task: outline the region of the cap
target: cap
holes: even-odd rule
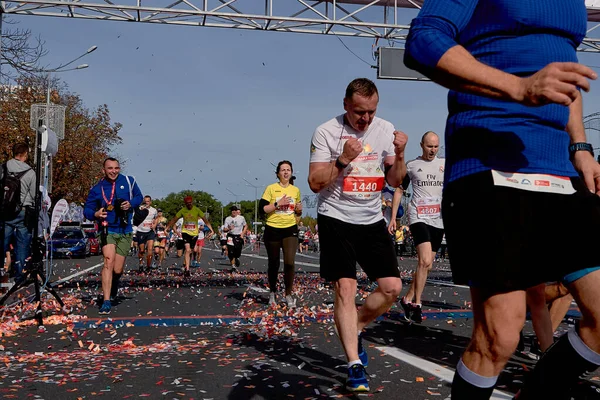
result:
[[[230,211],[238,211],[239,209],[238,207],[234,205],[235,206],[232,206],[230,207]]]
[[[193,200],[192,196],[185,196],[183,200],[185,201],[183,202],[189,202],[193,201]]]

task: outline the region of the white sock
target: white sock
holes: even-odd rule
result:
[[[362,362],[359,360],[353,360],[355,361],[350,361],[348,364],[348,368],[350,368],[354,365],[358,364],[362,365]]]

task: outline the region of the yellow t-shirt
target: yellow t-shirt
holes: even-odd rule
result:
[[[198,219],[204,217],[204,212],[199,209],[195,206],[192,206],[192,208],[188,210],[186,207],[182,208],[176,215],[177,219],[183,217],[182,233],[185,233],[191,236],[198,236],[199,231],[198,228]]]
[[[286,228],[296,224],[296,220],[294,215],[295,209],[295,205],[301,201],[299,189],[291,184],[284,188],[279,183],[275,183],[268,186],[263,194],[262,198],[272,204],[277,201],[278,201],[285,195],[290,198],[290,204],[284,206],[279,204],[277,208],[273,213],[268,214],[266,224],[275,228]]]

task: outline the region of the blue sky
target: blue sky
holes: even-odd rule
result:
[[[311,194],[307,184],[310,138],[316,126],[343,112],[342,99],[347,82],[357,77],[376,79],[376,71],[352,54],[333,36],[150,24],[77,20],[61,18],[9,16],[23,27],[44,38],[49,53],[44,63],[53,66],[72,59],[94,44],[99,49],[80,61],[91,65],[88,69],[62,73],[62,77],[90,108],[106,103],[110,108],[112,119],[122,123],[123,144],[116,149],[115,155],[126,162],[126,173],[136,176],[143,192],[159,197],[186,189],[207,191],[224,203],[235,200],[227,189],[239,195],[238,200],[254,198],[254,188],[247,186],[243,177],[261,188],[275,181],[273,164],[283,159],[292,160],[301,194]],[[446,115],[446,90],[432,83],[385,80],[376,80],[380,93],[378,116],[388,120],[409,135],[407,158],[413,158],[421,153],[417,142],[426,130],[443,132]],[[372,63],[372,39],[342,38],[357,55]],[[593,82],[591,93],[584,96],[585,115],[598,111],[600,82]],[[600,66],[600,54],[582,55],[582,63]],[[590,141],[600,147],[599,132],[590,131]],[[415,13],[407,10],[404,23]]]

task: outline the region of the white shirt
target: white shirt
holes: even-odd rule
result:
[[[139,232],[146,233],[151,231],[152,229],[152,224],[157,215],[157,210],[153,207],[149,207],[148,210],[149,210],[148,214],[144,220],[138,227],[137,231]]]
[[[204,220],[200,219],[198,221],[198,235],[197,240],[200,240],[205,238],[204,228],[205,226]]]
[[[182,231],[183,223],[183,217],[182,217],[178,219],[175,224],[175,233],[178,238],[182,238],[181,229]]]
[[[376,116],[366,132],[359,132],[344,123],[344,115],[340,115],[318,127],[312,136],[310,162],[330,162],[342,154],[344,143],[350,138],[357,138],[363,143],[363,152],[355,158],[330,186],[321,190],[318,196],[318,213],[349,223],[361,225],[376,223],[383,218],[381,210],[381,191],[385,183],[384,166],[384,158],[395,155],[393,142],[394,138],[394,125]]]
[[[407,163],[407,175],[403,184],[404,189],[408,188],[409,180],[412,185],[412,189],[413,193],[409,207],[408,216],[410,224],[421,222],[433,227],[443,229],[443,222],[441,214],[441,204],[444,179],[444,174],[445,160],[436,157],[431,161],[424,160],[420,157],[412,160]]]
[[[224,225],[229,229],[233,224],[233,229],[228,231],[227,233],[230,233],[234,235],[241,235],[242,232],[244,227],[246,226],[246,222],[244,217],[240,215],[238,215],[235,217],[228,216],[225,220]]]

